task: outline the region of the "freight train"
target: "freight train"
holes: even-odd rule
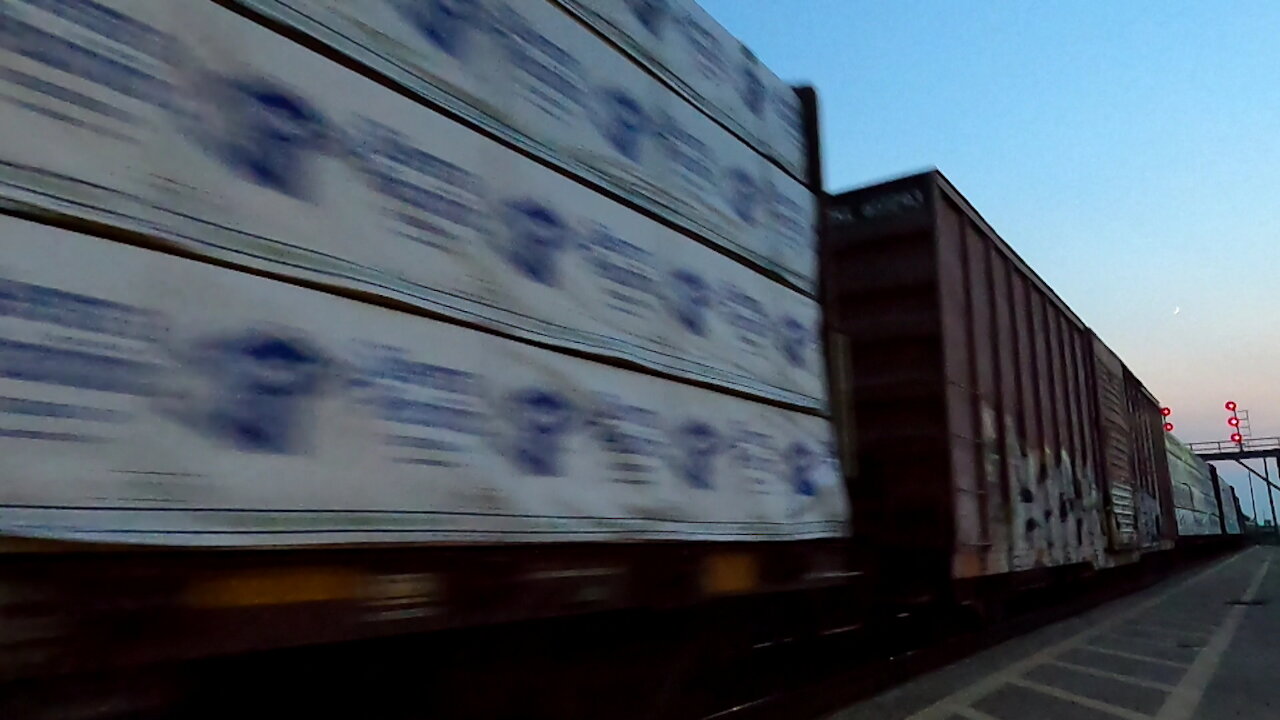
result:
[[[1245,523],[1239,500],[1233,487],[1220,479],[1216,472],[1173,435],[1167,434],[1166,445],[1171,478],[1171,488],[1176,514],[1179,539],[1185,543],[1207,538],[1242,534]]]
[[[21,0],[1,10],[0,271],[0,662],[4,715],[121,716],[263,711],[330,712],[355,662],[378,687],[430,687],[410,702],[419,712],[568,717],[680,717],[776,680],[716,682],[705,674],[741,666],[745,648],[773,652],[804,636],[864,649],[958,615],[992,622],[1028,593],[1050,593],[1179,552],[1181,537],[1224,549],[1243,524],[1233,492],[1164,430],[1154,396],[937,171],[830,196],[823,190],[816,91],[787,86],[693,2],[336,0]]]

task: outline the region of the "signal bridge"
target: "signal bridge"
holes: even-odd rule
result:
[[[1239,443],[1227,440],[1189,443],[1188,448],[1205,461],[1241,460],[1245,459],[1268,458],[1280,456],[1280,437],[1268,438],[1245,438]]]
[[[1248,471],[1250,475],[1250,499],[1251,511],[1255,525],[1258,521],[1257,501],[1254,496],[1254,478],[1261,480],[1267,488],[1267,498],[1275,531],[1280,537],[1280,522],[1276,522],[1276,513],[1273,490],[1280,490],[1280,486],[1273,483],[1267,461],[1272,458],[1276,464],[1278,479],[1280,479],[1280,437],[1260,438],[1252,438],[1236,433],[1230,441],[1215,441],[1192,443],[1188,445],[1189,449],[1204,461],[1211,463],[1215,461],[1233,461]],[[1243,461],[1251,459],[1262,459],[1263,471],[1261,474]],[[1212,470],[1216,483],[1217,473],[1216,468]]]

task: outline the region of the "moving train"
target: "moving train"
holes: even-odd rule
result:
[[[361,708],[488,717],[686,717],[746,703],[789,671],[942,637],[944,625],[996,622],[1021,603],[1183,556],[1233,548],[1244,526],[1235,493],[1163,428],[1156,397],[936,170],[834,195],[824,191],[816,90],[788,86],[691,0],[437,0],[343,3],[330,0],[66,0],[7,4],[0,42],[0,385],[0,715],[103,717],[334,712],[359,677]]]
[[[1173,435],[1165,436],[1179,538],[1185,542],[1192,542],[1202,538],[1213,538],[1224,535],[1241,535],[1245,526],[1244,515],[1235,488],[1220,479],[1207,463],[1196,455]]]

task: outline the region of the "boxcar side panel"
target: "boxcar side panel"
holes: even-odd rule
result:
[[[1106,525],[1110,547],[1115,550],[1132,548],[1137,543],[1137,513],[1132,469],[1133,445],[1124,379],[1124,368],[1118,357],[1094,335],[1092,344],[1099,416],[1099,437],[1106,491]]]
[[[1167,454],[1164,450],[1164,438],[1167,434],[1163,429],[1165,418],[1161,415],[1158,401],[1152,396],[1148,414],[1148,426],[1152,437],[1153,453],[1155,457],[1157,474],[1157,498],[1162,520],[1161,540],[1166,544],[1171,544],[1177,538],[1177,524],[1171,489],[1172,473]]]
[[[1077,536],[1080,544],[1080,561],[1102,562],[1100,553],[1104,545],[1102,538],[1101,497],[1092,449],[1093,430],[1097,425],[1097,417],[1090,396],[1089,376],[1084,365],[1084,347],[1087,340],[1087,332],[1068,323],[1064,328],[1064,357],[1070,406],[1072,441],[1071,466],[1075,484]]]
[[[999,397],[997,429],[1000,435],[999,452],[1002,510],[999,526],[1003,532],[1002,542],[1006,568],[1012,567],[1014,544],[1021,531],[1015,520],[1014,511],[1020,501],[1017,493],[1020,483],[1020,473],[1025,434],[1019,411],[1019,385],[1016,332],[1011,291],[1011,271],[1008,263],[995,246],[987,247],[988,260],[991,270],[992,307],[994,311],[994,331],[992,342],[996,354],[999,383]]]
[[[1144,400],[1139,386],[1126,367],[1125,374],[1125,387],[1130,417],[1129,425],[1132,436],[1132,466],[1135,498],[1137,543],[1140,547],[1150,547],[1158,541],[1159,531],[1159,513],[1154,488],[1155,469],[1152,460],[1152,450],[1143,411]]]
[[[1036,514],[1036,492],[1039,483],[1043,441],[1041,418],[1036,410],[1039,403],[1034,342],[1035,327],[1033,321],[1029,281],[1015,270],[1011,273],[1013,302],[1013,316],[1017,332],[1016,349],[1019,367],[1019,397],[1024,435],[1014,517],[1014,526],[1017,539],[1012,564],[1015,570],[1029,569],[1040,562],[1043,519]]]
[[[974,376],[976,387],[976,419],[979,435],[979,467],[982,477],[982,491],[985,499],[984,534],[987,574],[1007,572],[1009,567],[1008,526],[1004,461],[999,431],[1000,387],[998,380],[998,334],[996,330],[994,285],[991,268],[992,259],[988,251],[989,243],[974,224],[966,220],[965,227],[972,337]]]
[[[1164,441],[1163,421],[1158,401],[1130,372],[1126,370],[1136,442],[1135,464],[1138,469],[1137,479],[1141,489],[1140,500],[1142,545],[1147,547],[1170,542],[1176,538],[1176,521],[1171,500],[1170,471]]]
[[[1100,521],[1086,498],[1080,435],[1093,424],[1079,369],[1079,347],[1087,331],[1019,260],[948,192],[939,194],[937,217],[938,267],[940,313],[957,527],[953,574],[961,578],[1096,560],[1096,539],[1101,533]]]
[[[1165,446],[1171,477],[1171,496],[1175,508],[1177,529],[1180,536],[1217,535],[1221,533],[1219,504],[1209,466],[1192,452],[1172,434],[1165,434]]]
[[[1081,486],[1075,454],[1076,446],[1073,429],[1075,425],[1073,414],[1072,392],[1070,369],[1070,341],[1067,335],[1067,322],[1058,315],[1053,339],[1056,349],[1054,354],[1055,388],[1057,395],[1055,409],[1058,415],[1061,438],[1061,446],[1058,458],[1059,469],[1062,479],[1062,492],[1067,500],[1065,525],[1064,529],[1068,539],[1068,562],[1080,562],[1086,559],[1085,536],[1083,525]]]
[[[1160,436],[1153,422],[1154,402],[1115,357],[939,174],[934,172],[840,195],[830,201],[828,220],[839,219],[845,228],[833,231],[824,266],[828,322],[847,331],[851,351],[862,489],[869,501],[855,504],[854,526],[889,553],[943,555],[955,580],[1081,563],[1105,564],[1137,557],[1140,517],[1150,544],[1160,539],[1166,525],[1160,499],[1172,506]],[[909,567],[920,567],[918,559],[899,557]]]
[[[1079,505],[1076,490],[1076,482],[1071,470],[1069,422],[1066,415],[1067,405],[1065,368],[1062,337],[1063,321],[1059,313],[1051,312],[1046,316],[1049,333],[1047,340],[1050,350],[1050,368],[1053,386],[1052,412],[1056,433],[1056,452],[1051,458],[1053,470],[1050,480],[1056,486],[1057,504],[1053,509],[1057,514],[1056,524],[1062,539],[1062,563],[1074,563],[1080,560],[1081,535],[1076,520]]]
[[[955,511],[955,548],[953,556],[953,574],[959,577],[981,575],[985,566],[984,517],[986,511],[984,485],[978,463],[977,408],[979,400],[976,393],[974,370],[973,313],[967,286],[969,281],[966,242],[967,218],[948,201],[939,201],[937,212],[937,271],[947,417],[950,470]]]
[[[1102,562],[1109,545],[1109,522],[1107,514],[1109,492],[1105,469],[1106,465],[1102,429],[1103,425],[1097,369],[1092,349],[1093,334],[1086,330],[1077,335],[1076,357],[1077,367],[1081,383],[1081,401],[1084,408],[1082,434],[1084,442],[1085,473],[1088,513],[1097,521],[1089,530],[1096,533],[1093,544],[1096,561]]]

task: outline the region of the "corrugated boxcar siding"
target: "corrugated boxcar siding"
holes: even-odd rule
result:
[[[1064,332],[1068,323],[1059,312],[1054,312],[1050,342],[1053,347],[1053,357],[1052,370],[1054,375],[1055,417],[1058,428],[1058,439],[1059,449],[1055,460],[1058,476],[1059,491],[1063,495],[1060,512],[1064,538],[1064,561],[1072,563],[1083,560],[1081,551],[1082,541],[1080,510],[1079,484],[1075,474],[1075,464],[1072,457],[1074,446],[1069,389],[1068,363],[1066,356],[1068,347]]]
[[[1062,491],[1067,500],[1065,511],[1064,532],[1067,539],[1067,561],[1072,563],[1091,560],[1084,525],[1085,515],[1082,482],[1079,474],[1081,465],[1078,460],[1078,442],[1076,429],[1080,419],[1076,412],[1077,407],[1071,358],[1072,336],[1079,329],[1064,316],[1054,313],[1057,319],[1055,337],[1055,374],[1058,399],[1057,408],[1060,426],[1061,446],[1058,460]]]
[[[1008,572],[1009,566],[1009,525],[1006,500],[1007,495],[1004,465],[1005,458],[1000,433],[1000,387],[997,355],[998,337],[996,330],[994,287],[988,241],[978,228],[966,220],[965,233],[969,287],[969,303],[972,321],[971,345],[974,351],[973,366],[976,388],[975,421],[977,425],[979,442],[979,468],[981,472],[985,510],[983,517],[987,550],[984,574]]]
[[[1102,533],[1095,464],[1088,456],[1094,414],[1085,362],[1088,333],[991,237],[943,192],[937,202],[938,286],[955,518],[954,576],[963,577],[1098,560]]]
[[[1100,498],[1090,457],[1089,440],[1093,405],[1088,401],[1081,349],[1086,334],[1080,327],[1064,321],[1063,328],[1064,361],[1070,425],[1071,446],[1069,461],[1076,499],[1075,518],[1079,561],[1100,562],[1101,534]]]
[[[1069,544],[1065,527],[1067,516],[1067,498],[1063,495],[1061,467],[1059,459],[1062,446],[1061,428],[1057,405],[1057,379],[1054,369],[1056,310],[1050,301],[1038,291],[1036,297],[1041,336],[1039,345],[1042,350],[1042,414],[1046,430],[1045,454],[1042,460],[1042,487],[1039,492],[1044,498],[1042,513],[1045,519],[1049,563],[1056,565],[1068,562],[1066,550]]]
[[[1011,566],[1016,540],[1022,532],[1015,509],[1019,507],[1018,489],[1020,485],[1025,432],[1020,412],[1017,349],[1009,264],[993,245],[987,252],[990,265],[995,319],[993,343],[996,352],[999,386],[998,429],[1001,435],[1000,454],[1004,503],[1003,540],[1006,565]]]
[[[1046,333],[1042,298],[1032,283],[1027,283],[1032,360],[1032,405],[1039,431],[1037,444],[1029,449],[1033,472],[1034,483],[1032,487],[1033,498],[1032,517],[1036,523],[1032,539],[1036,565],[1047,565],[1058,564],[1054,554],[1054,514],[1050,496],[1049,482],[1052,435],[1050,383],[1047,374],[1047,351],[1045,345]]]
[[[1019,404],[1023,437],[1018,464],[1017,501],[1014,506],[1013,519],[1014,536],[1012,565],[1015,570],[1034,567],[1037,563],[1037,549],[1043,537],[1040,531],[1042,523],[1036,512],[1036,489],[1038,485],[1038,458],[1043,444],[1039,414],[1036,410],[1039,401],[1036,380],[1032,317],[1027,280],[1015,270],[1010,275],[1014,327],[1016,335],[1015,345],[1019,379]]]
[[[968,361],[946,361],[950,387],[958,388],[967,381],[973,389],[963,401],[952,388],[950,422],[954,438],[977,428],[977,479],[984,489],[987,553],[981,572],[988,573],[1098,560],[1101,543],[1100,493],[1085,437],[1092,432],[1094,413],[1083,359],[1087,333],[972,224],[965,224],[965,280],[968,285],[968,324],[950,314],[942,332],[957,334],[945,345],[954,353],[968,346],[973,355]],[[958,551],[954,567],[957,575],[974,573],[975,564]],[[954,260],[954,253],[946,248],[952,233],[940,233],[940,254]],[[968,465],[971,457],[954,453],[954,463]],[[956,536],[962,547],[968,537]]]
[[[1062,362],[1061,317],[1054,305],[1046,299],[1046,342],[1049,352],[1049,372],[1051,380],[1051,392],[1050,415],[1054,429],[1051,445],[1051,454],[1046,458],[1050,468],[1048,480],[1050,495],[1050,509],[1055,515],[1051,522],[1055,530],[1053,534],[1057,541],[1053,549],[1056,562],[1069,563],[1078,561],[1078,541],[1076,537],[1074,515],[1076,504],[1074,482],[1070,474],[1068,428],[1068,423],[1065,413],[1066,405],[1064,367]]]
[[[1112,545],[1111,534],[1112,521],[1110,513],[1111,503],[1109,475],[1108,471],[1109,457],[1109,445],[1104,430],[1106,422],[1102,408],[1101,374],[1094,353],[1092,332],[1084,340],[1082,350],[1082,364],[1086,378],[1086,397],[1091,406],[1093,423],[1088,432],[1090,443],[1090,458],[1097,480],[1099,490],[1098,513],[1102,529],[1102,534],[1099,544],[1099,552],[1105,554]]]
[[[1103,465],[1109,499],[1107,511],[1107,526],[1110,544],[1113,549],[1132,548],[1137,541],[1136,504],[1131,462],[1133,444],[1127,395],[1124,380],[1124,369],[1119,359],[1094,336],[1093,343],[1095,376],[1100,426],[1099,430]]]
[[[1129,427],[1132,438],[1132,475],[1133,479],[1137,542],[1139,546],[1148,547],[1157,543],[1159,534],[1159,515],[1154,490],[1155,469],[1153,465],[1151,442],[1147,431],[1143,409],[1143,399],[1140,386],[1126,368],[1124,375],[1126,398],[1130,415]]]
[[[1070,313],[935,173],[833,198],[846,222],[846,241],[834,241],[823,263],[828,322],[849,338],[861,469],[853,527],[884,547],[901,582],[917,567],[949,565],[954,577],[967,577],[1076,562],[1105,560],[1104,506],[1110,501],[1131,537],[1134,530],[1130,449],[1142,443],[1125,389],[1122,364]],[[928,206],[885,217],[864,210],[905,194],[929,198]],[[1109,501],[1104,482],[1113,479],[1117,492]]]
[[[1163,494],[1162,487],[1166,487],[1168,478],[1167,461],[1164,461],[1163,444],[1157,442],[1153,418],[1158,412],[1158,407],[1154,399],[1144,392],[1139,395],[1136,421],[1144,436],[1144,458],[1149,468],[1145,479],[1147,492],[1152,504],[1149,510],[1154,530],[1153,542],[1157,542],[1164,537],[1166,528],[1160,502]]]
[[[1145,546],[1151,546],[1176,537],[1176,522],[1169,493],[1171,479],[1163,439],[1163,422],[1159,412],[1158,402],[1146,391],[1132,374],[1126,370],[1126,378],[1132,415],[1132,426],[1136,439],[1135,463],[1137,467],[1136,484],[1141,490],[1139,495],[1140,541]]]
[[[1086,532],[1090,534],[1093,557],[1101,564],[1107,547],[1105,484],[1101,454],[1099,428],[1101,424],[1095,368],[1091,349],[1092,335],[1086,331],[1082,330],[1076,334],[1075,359],[1080,387],[1079,399],[1082,405],[1081,426],[1084,469],[1081,474],[1084,484],[1086,511]]]
[[[950,437],[950,472],[954,496],[955,532],[952,572],[956,577],[967,577],[983,574],[987,547],[985,539],[985,488],[978,461],[980,455],[977,427],[976,393],[974,385],[972,307],[967,287],[966,218],[948,202],[940,202],[938,208],[937,246],[938,280],[948,430]]]

